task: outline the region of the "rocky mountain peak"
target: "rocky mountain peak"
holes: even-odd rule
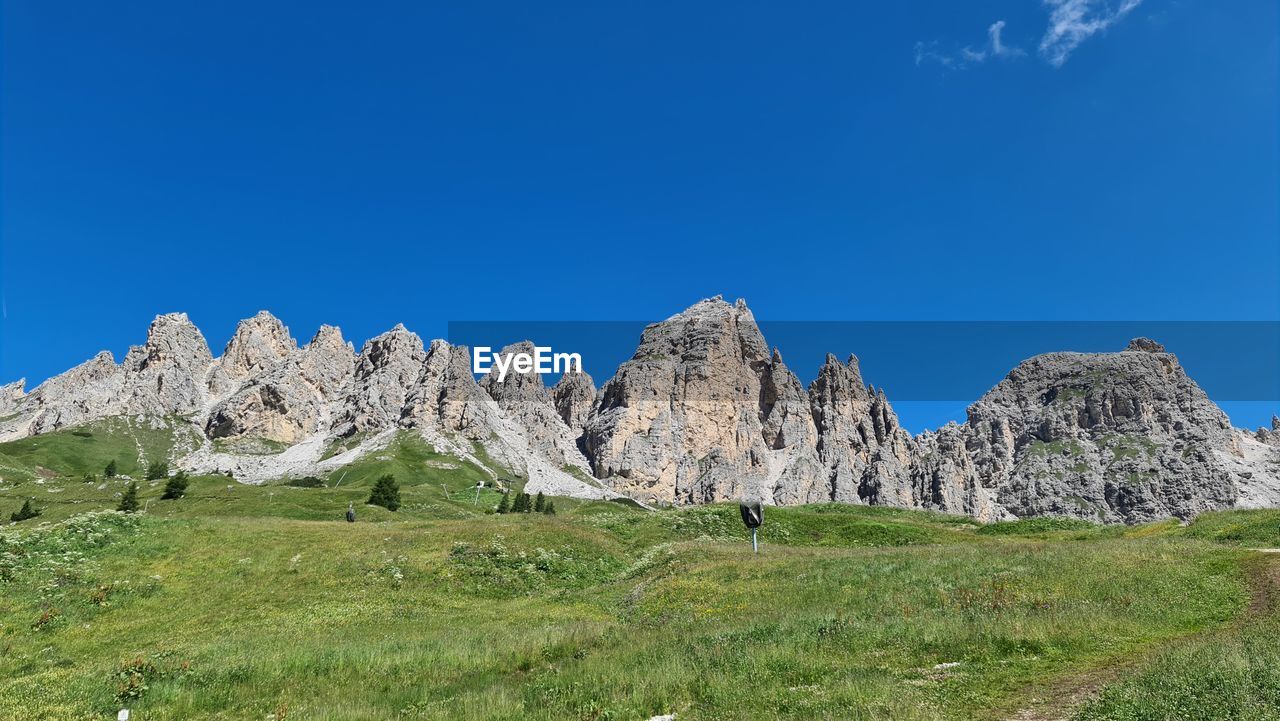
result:
[[[354,378],[347,396],[343,415],[335,422],[335,429],[344,435],[375,428],[395,427],[400,421],[406,409],[406,402],[421,374],[426,355],[421,339],[398,323],[394,328],[366,342],[355,362]]]
[[[171,313],[157,316],[149,326],[147,340],[143,346],[134,346],[129,355],[135,356],[137,361],[144,364],[162,362],[170,362],[180,367],[187,368],[207,366],[213,359],[205,338],[197,327],[191,322],[186,313]]]
[[[771,386],[765,381],[772,368],[772,355],[745,303],[731,305],[715,296],[644,329],[637,351],[601,389],[595,410],[584,428],[582,441],[597,477],[612,477],[615,489],[651,501],[699,502],[739,497],[750,488],[772,485],[785,466],[766,439],[765,426],[771,410],[792,389],[781,368]],[[775,418],[771,440],[777,442],[779,419]],[[792,406],[784,402],[778,409],[779,415]]]
[[[595,403],[597,392],[593,378],[584,371],[579,373],[565,372],[552,389],[553,404],[565,424],[574,432],[575,436],[580,435]]]
[[[1051,353],[1026,360],[968,410],[971,447],[978,473],[1000,486],[1000,503],[1015,515],[1071,515],[1107,521],[1173,516],[1188,518],[1202,510],[1232,504],[1234,496],[1230,475],[1211,450],[1231,448],[1233,435],[1227,417],[1184,372],[1170,353],[1154,350],[1159,344],[1135,341],[1130,350],[1118,353]]]
[[[251,317],[240,321],[234,334],[227,346],[227,351],[242,351],[252,348],[267,352],[278,358],[282,358],[298,346],[283,323],[268,311],[262,310]]]
[[[352,351],[354,355],[354,349],[349,342],[344,339],[340,328],[323,323],[308,343],[308,345],[336,348],[340,346],[352,347]]]
[[[214,360],[207,343],[199,330],[183,312],[157,316],[150,326],[146,343],[131,348],[123,363],[122,411],[156,416],[187,415],[203,409],[207,396],[205,377]]]
[[[1156,353],[1165,353],[1166,349],[1163,345],[1149,338],[1143,337],[1131,339],[1125,351]]]
[[[1257,440],[1265,444],[1272,446],[1280,447],[1280,417],[1272,415],[1271,426],[1269,430],[1265,428],[1259,428],[1254,435]]]
[[[217,364],[211,373],[209,382],[210,392],[214,397],[221,397],[233,392],[249,377],[262,375],[278,365],[297,349],[297,344],[281,321],[266,311],[261,311],[250,318],[241,320]]]
[[[809,386],[810,397],[816,401],[821,401],[821,405],[834,406],[853,401],[866,401],[873,395],[863,382],[857,357],[850,354],[847,363],[841,363],[835,355],[828,353],[824,363],[815,379]]]
[[[510,367],[501,381],[499,378],[500,372],[495,362],[485,377],[481,379],[480,386],[501,406],[506,407],[521,403],[550,403],[550,397],[540,374],[535,372],[519,373]],[[531,341],[525,340],[505,346],[498,352],[501,356],[510,357],[516,354],[523,354],[532,358],[535,352],[535,344]]]
[[[12,410],[5,414],[17,413],[19,417],[0,425],[0,438],[6,439],[47,432],[89,421],[99,417],[116,404],[122,388],[123,374],[109,351],[101,351],[93,358],[41,384],[28,395],[12,398]]]
[[[8,384],[0,385],[0,416],[6,416],[11,414],[25,395],[25,379],[19,379],[19,380]]]
[[[918,505],[907,479],[913,449],[912,438],[899,425],[897,418],[884,394],[864,385],[857,358],[851,355],[846,363],[841,363],[833,354],[829,354],[808,391],[811,410],[819,436],[818,454],[828,475],[827,484],[830,499],[845,502],[868,502],[895,505]]]
[[[498,380],[499,372],[495,365],[479,384],[505,413],[522,425],[527,444],[561,468],[568,463],[581,467],[586,466],[576,446],[578,431],[571,429],[560,414],[540,375],[535,372],[519,373],[509,369],[503,381]],[[532,341],[522,341],[504,347],[499,353],[509,358],[514,354],[534,355],[535,345]]]
[[[211,438],[249,437],[289,444],[295,443],[328,427],[334,412],[333,406],[353,379],[356,356],[352,345],[344,341],[339,330],[331,326],[322,326],[309,343],[299,350],[283,324],[269,314],[261,313],[253,318],[242,322],[222,359],[222,365],[211,374],[211,388],[235,387],[235,391],[211,408],[204,432]]]
[[[403,324],[397,324],[392,329],[366,341],[359,355],[357,374],[368,373],[395,365],[402,365],[407,361],[414,359],[419,363],[424,356],[424,347],[421,338],[407,329]]]

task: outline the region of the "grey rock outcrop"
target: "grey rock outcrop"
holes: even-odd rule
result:
[[[19,406],[25,395],[25,378],[20,380],[0,386],[0,417],[9,415],[15,412]]]
[[[275,336],[276,342],[259,346],[265,349],[252,364],[259,372],[243,374],[250,379],[230,396],[213,406],[204,426],[209,438],[241,437],[245,436],[292,444],[327,427],[343,390],[354,379],[355,349],[343,339],[339,330],[331,326],[322,326],[312,341],[302,348],[290,350],[283,360],[273,360],[278,352],[288,347],[280,335]]]
[[[837,502],[882,504],[911,507],[921,504],[910,484],[908,471],[914,452],[912,437],[902,428],[883,391],[878,392],[863,384],[857,358],[852,356],[842,365],[833,355],[829,355],[809,389],[811,411],[818,428],[818,451],[828,475],[829,499]]]
[[[565,372],[551,391],[553,405],[563,421],[574,433],[576,437],[580,435],[589,417],[595,402],[597,393],[593,378],[584,371],[580,372]]]
[[[203,336],[183,313],[158,316],[150,326],[146,343],[131,348],[122,364],[117,365],[109,352],[103,351],[92,359],[43,383],[29,394],[11,400],[11,418],[0,422],[0,440],[9,440],[33,434],[45,433],[111,416],[132,414],[163,418],[170,416],[187,417],[200,414],[206,403],[205,377],[213,360]]]
[[[115,409],[123,386],[123,374],[110,353],[104,350],[90,360],[43,383],[18,403],[17,412],[28,416],[26,434],[39,434],[88,422],[108,414]]]
[[[397,426],[403,416],[407,401],[420,375],[426,355],[421,339],[400,324],[391,330],[368,341],[363,348],[355,365],[354,377],[341,415],[334,423],[333,428],[340,436],[348,436],[358,432]]]
[[[509,371],[501,381],[496,366],[482,380],[480,385],[510,417],[523,426],[527,440],[532,449],[546,457],[552,463],[562,467],[567,464],[584,465],[576,443],[576,435],[564,421],[553,404],[551,394],[546,388],[540,374],[535,372],[521,373]],[[506,357],[520,352],[533,357],[535,345],[529,340],[503,347],[501,353]]]
[[[780,489],[787,500],[810,496],[811,479],[797,468],[817,462],[810,449],[812,423],[796,407],[804,405],[803,390],[778,357],[770,353],[749,309],[740,301],[733,306],[716,297],[699,303],[665,321],[645,328],[637,351],[601,389],[593,414],[585,425],[582,442],[595,474],[620,492],[649,502],[698,503],[748,496],[773,500]],[[787,486],[802,479],[805,489]]]
[[[985,522],[998,521],[1012,516],[998,504],[996,480],[978,475],[975,460],[968,450],[969,427],[951,422],[936,431],[927,431],[915,439],[915,453],[910,470],[910,475],[913,495],[917,502],[917,507],[970,516]]]
[[[1264,428],[1259,428],[1255,434],[1257,439],[1261,442],[1271,446],[1280,447],[1280,416],[1273,416],[1271,420],[1271,427],[1269,430]]]
[[[150,326],[146,343],[131,348],[122,364],[123,378],[120,405],[124,412],[162,417],[171,415],[186,416],[202,411],[207,401],[206,376],[214,359],[202,334],[183,312],[158,316]]]
[[[324,398],[329,401],[337,400],[345,387],[353,380],[356,355],[353,345],[344,339],[340,330],[334,326],[322,325],[309,343],[296,353],[293,361],[299,375]]]
[[[1014,516],[1066,515],[1108,522],[1134,522],[1168,517],[1189,518],[1202,511],[1233,506],[1236,494],[1233,475],[1219,454],[1239,454],[1234,433],[1226,416],[1185,373],[1175,357],[1150,340],[1137,339],[1122,353],[1053,353],[1026,360],[968,410],[966,450],[973,460],[973,471],[986,487],[995,487],[999,505]]]
[[[805,389],[799,380],[784,363],[780,352],[775,348],[768,363],[759,369],[760,386],[758,406],[762,437],[766,448],[767,481],[760,493],[743,493],[747,500],[771,501],[778,504],[808,503],[829,500],[828,487],[818,449],[818,433]]]
[[[213,398],[221,398],[235,391],[249,379],[263,376],[273,370],[297,349],[296,343],[282,323],[268,312],[261,311],[251,318],[240,321],[222,356],[214,365],[209,375],[209,391]]]
[[[456,346],[438,339],[433,341],[417,378],[406,400],[402,423],[412,427],[438,427],[447,433],[456,433],[472,441],[482,441],[490,435],[495,421],[489,405],[491,400],[476,382],[470,366],[469,349],[465,346]]]

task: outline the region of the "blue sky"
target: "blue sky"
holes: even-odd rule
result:
[[[156,313],[186,310],[218,350],[241,318],[270,308],[304,341],[323,321],[339,325],[357,344],[401,321],[425,337],[444,336],[450,319],[659,319],[714,293],[746,298],[762,320],[1280,319],[1279,9],[1272,0],[1088,0],[876,3],[302,3],[78,2],[4,0],[0,4],[0,379],[41,380],[108,348],[120,357]],[[1253,426],[1272,411],[1258,408],[1235,421]]]

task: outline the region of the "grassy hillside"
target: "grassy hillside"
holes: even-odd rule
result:
[[[1242,546],[1280,545],[1271,512],[1212,514],[1185,528],[1173,523],[1111,528],[1042,520],[980,526],[965,518],[893,509],[824,505],[767,510],[760,556],[753,555],[733,505],[649,512],[619,503],[556,500],[559,515],[492,515],[496,493],[476,499],[471,487],[483,472],[403,435],[392,447],[329,476],[324,487],[246,486],[221,476],[197,476],[182,500],[160,500],[161,482],[142,483],[143,514],[112,513],[126,482],[76,475],[124,449],[118,429],[0,446],[0,510],[6,515],[33,496],[42,517],[0,528],[0,719],[106,719],[128,706],[136,719],[636,719],[674,712],[682,719],[979,719],[1012,717],[1037,699],[1069,698],[1068,687],[1106,672],[1114,684],[1078,713],[1086,719],[1261,718],[1280,692],[1280,638],[1267,585],[1273,565]],[[400,479],[405,506],[396,513],[363,505],[375,477],[389,471]],[[349,502],[357,505],[359,523],[338,521]]]
[[[717,539],[679,522],[686,512],[588,511],[559,516],[491,516],[460,520],[343,523],[199,514],[193,507],[185,513],[89,516],[4,536],[6,593],[0,605],[6,651],[0,663],[0,717],[101,718],[123,702],[145,719],[260,718],[287,708],[287,717],[323,719],[444,718],[641,718],[677,710],[686,718],[740,718],[748,707],[775,718],[981,718],[1042,678],[1111,659],[1151,643],[1222,625],[1242,610],[1247,594],[1236,551],[1203,542],[1156,538],[1098,544],[1021,542],[916,544],[891,536],[886,547],[858,537],[853,547],[768,545],[758,558],[742,540]],[[642,513],[668,541],[639,545],[595,519]],[[957,534],[947,522],[936,531]]]
[[[288,485],[286,480],[256,486],[238,483],[222,475],[195,476],[182,504],[157,503],[165,482],[139,480],[142,500],[151,514],[163,516],[220,515],[266,516],[314,520],[340,519],[350,502],[362,506],[376,477],[390,473],[401,483],[404,504],[396,518],[459,518],[480,515],[497,505],[500,494],[488,487],[477,497],[473,490],[477,481],[491,478],[475,465],[436,452],[420,438],[407,433],[397,436],[387,448],[370,454],[322,479],[325,487],[305,488]],[[114,508],[129,479],[104,477],[103,468],[114,459],[119,475],[141,479],[149,462],[169,459],[169,451],[191,430],[177,423],[162,429],[141,428],[125,419],[111,419],[90,426],[47,434],[0,445],[0,518],[6,519],[29,498],[42,513],[40,520],[54,521],[95,508]],[[361,509],[361,515],[373,519],[394,517],[380,508]]]
[[[89,474],[101,474],[109,462],[116,461],[118,474],[141,477],[148,463],[167,460],[175,444],[193,448],[199,442],[199,430],[178,419],[139,422],[126,417],[114,417],[70,429],[0,444],[0,477],[6,481],[41,476],[48,477],[60,475],[79,477]]]

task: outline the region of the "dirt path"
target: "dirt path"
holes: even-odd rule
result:
[[[1035,688],[1025,707],[1008,717],[1008,721],[1068,721],[1083,704],[1097,696],[1105,686],[1120,679],[1130,671],[1139,667],[1152,655],[1168,649],[1169,644],[1105,666],[1056,680],[1049,685]],[[1232,626],[1262,615],[1280,613],[1280,548],[1250,549],[1260,554],[1247,568],[1251,592],[1250,600],[1245,612]]]

